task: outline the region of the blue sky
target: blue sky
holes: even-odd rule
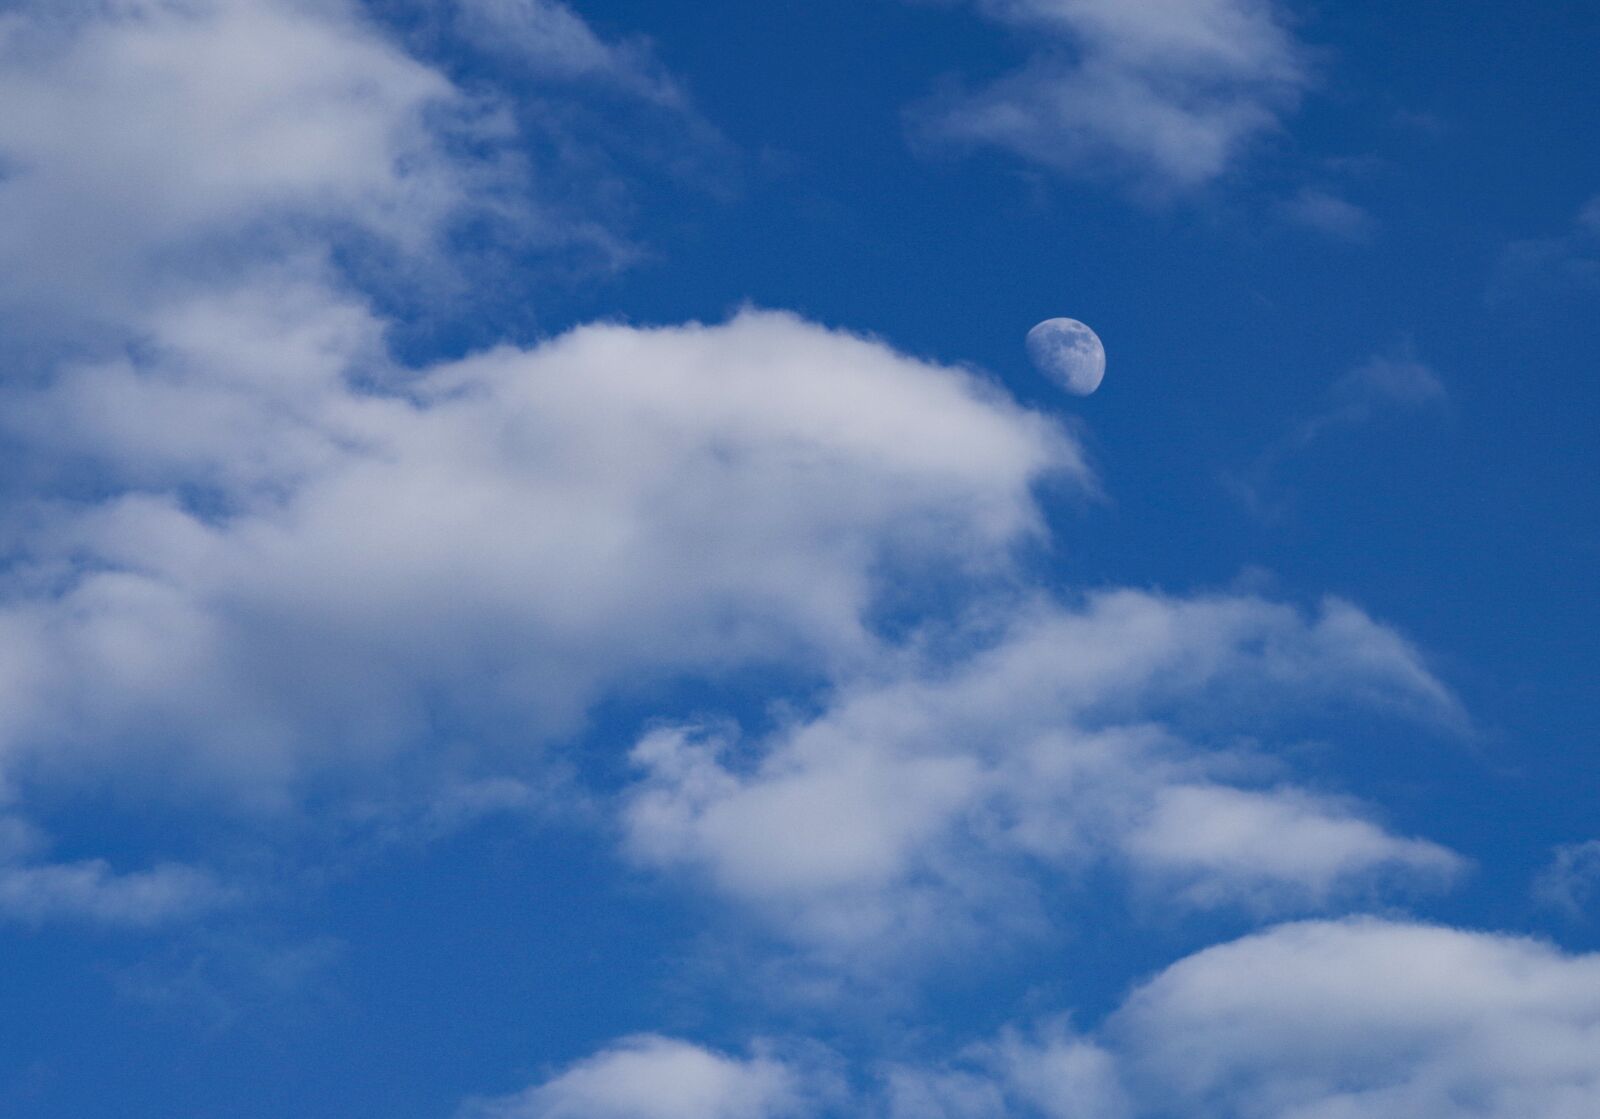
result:
[[[1600,1112],[1600,601],[1599,148],[1591,133],[1600,14],[1589,4],[1316,4],[1274,0],[819,0],[811,5],[561,0],[13,0],[0,8],[0,1114],[20,1116],[384,1116],[398,1119],[1580,1119]],[[1100,391],[1069,398],[1027,365],[1026,330],[1058,314],[1090,323],[1110,355]]]

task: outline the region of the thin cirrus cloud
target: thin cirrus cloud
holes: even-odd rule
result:
[[[1541,942],[1401,921],[1358,918],[1282,925],[1188,956],[1141,985],[1094,1031],[1078,1034],[1062,1021],[1033,1029],[1013,1027],[949,1060],[901,1061],[863,1070],[863,1087],[844,1101],[809,1074],[818,1060],[788,1059],[786,1083],[808,1087],[803,1114],[812,1118],[865,1115],[893,1119],[1156,1119],[1177,1114],[1204,1119],[1458,1119],[1467,1114],[1484,1119],[1586,1119],[1600,1104],[1600,1069],[1593,1058],[1600,1033],[1600,957],[1569,955]],[[673,1054],[677,1068],[659,1068],[653,1095],[630,1077],[629,1085],[653,1102],[627,1114],[644,1119],[676,1119],[691,1104],[697,1084],[684,1074],[704,1066],[778,1075],[745,1059],[680,1042],[654,1039],[655,1051]],[[561,1099],[565,1080],[615,1057],[605,1053],[521,1097]],[[531,1108],[486,1114],[556,1119],[569,1111]],[[767,1111],[710,1114],[795,1115],[791,1096]]]
[[[590,257],[605,246],[600,236],[611,234],[610,256],[599,261],[614,268],[634,263],[643,248],[623,236],[638,205],[638,179],[723,199],[737,195],[741,176],[739,152],[698,105],[688,85],[663,63],[652,40],[641,36],[605,37],[571,6],[558,0],[452,0],[448,4],[398,0],[416,10],[444,38],[457,41],[471,52],[477,64],[473,90],[488,72],[518,133],[522,151],[539,153],[534,172],[551,214],[536,230],[548,247],[569,235],[576,219],[587,216]]]
[[[1571,918],[1580,919],[1588,915],[1600,891],[1600,840],[1590,840],[1585,842],[1561,845],[1555,849],[1550,862],[1536,877],[1533,886],[1533,897],[1540,904],[1563,912]]]
[[[1350,804],[1269,779],[1240,783],[1241,758],[1184,730],[1220,710],[1246,726],[1282,706],[1302,710],[1339,697],[1450,724],[1460,718],[1455,702],[1403,640],[1345,603],[1330,602],[1315,616],[1254,598],[1177,599],[1122,590],[1094,596],[1079,610],[1034,600],[1017,605],[987,647],[956,661],[917,664],[843,688],[817,717],[787,725],[753,748],[713,729],[663,728],[644,738],[633,753],[643,775],[624,814],[629,851],[640,864],[690,872],[722,895],[754,909],[799,944],[830,958],[876,960],[882,952],[986,933],[1026,912],[1029,882],[1089,866],[1110,865],[1185,905],[1276,909],[1320,906],[1385,881],[1439,884],[1460,871],[1462,860],[1432,843],[1392,835]]]
[[[974,0],[980,15],[1012,30],[1028,54],[1020,68],[976,89],[939,96],[912,111],[916,134],[928,142],[1001,149],[1065,174],[1128,178],[1156,193],[1168,194],[1202,187],[1227,173],[1255,141],[1277,129],[1311,83],[1306,51],[1291,33],[1276,0],[1159,0],[1134,4],[1118,0]]]
[[[456,26],[467,39],[482,49],[508,56],[535,72],[559,78],[590,81],[609,86],[670,109],[686,109],[689,101],[680,83],[662,69],[644,42],[607,42],[569,6],[554,0],[456,0]]]
[[[1600,194],[1580,207],[1569,228],[1558,234],[1515,240],[1505,248],[1486,294],[1489,303],[1501,306],[1512,306],[1542,315],[1576,297],[1587,302],[1600,287]]]
[[[1324,394],[1320,409],[1291,426],[1284,434],[1261,451],[1246,468],[1224,475],[1223,485],[1250,510],[1260,515],[1274,515],[1282,510],[1282,502],[1274,493],[1277,476],[1287,465],[1338,433],[1353,431],[1387,418],[1405,416],[1438,416],[1449,409],[1450,392],[1434,368],[1414,357],[1407,348],[1395,353],[1374,355],[1334,381]]]
[[[1321,189],[1305,188],[1281,205],[1281,211],[1285,219],[1292,223],[1336,239],[1356,243],[1368,243],[1375,235],[1379,226],[1376,219],[1366,210],[1342,197]]]

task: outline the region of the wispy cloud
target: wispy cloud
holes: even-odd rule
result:
[[[1600,196],[1596,196],[1582,207],[1567,230],[1555,235],[1514,241],[1504,250],[1488,291],[1488,299],[1492,304],[1517,306],[1539,312],[1546,310],[1551,301],[1562,301],[1577,296],[1587,298],[1600,292]]]
[[[1277,474],[1290,462],[1339,432],[1355,430],[1389,416],[1419,415],[1443,410],[1449,402],[1448,388],[1432,368],[1403,351],[1398,354],[1374,356],[1335,381],[1324,395],[1322,409],[1290,427],[1285,434],[1265,448],[1247,468],[1224,475],[1224,484],[1249,510],[1270,515],[1277,507],[1272,488]]]
[[[481,49],[504,54],[540,76],[597,82],[670,108],[686,109],[688,100],[680,84],[656,60],[647,43],[640,41],[611,42],[602,38],[577,12],[559,0],[455,0],[457,26],[465,37]]]
[[[289,0],[137,0],[116,4],[55,5],[29,1],[12,10],[0,34],[0,169],[0,314],[24,315],[32,342],[55,320],[59,339],[78,339],[88,324],[138,331],[157,308],[252,265],[296,258],[337,262],[384,295],[424,287],[430,308],[462,282],[457,270],[479,263],[485,239],[530,258],[612,267],[636,255],[611,200],[623,195],[609,161],[631,134],[649,132],[634,146],[666,149],[668,135],[688,133],[682,147],[719,142],[643,45],[606,42],[555,0],[474,0],[456,12],[460,33],[494,51],[515,56],[518,75],[552,85],[528,105],[523,90],[479,75],[464,86],[445,68],[420,57],[356,3],[308,5]],[[670,115],[676,126],[575,128],[584,105],[612,92]]]
[[[1287,221],[1336,239],[1357,243],[1366,243],[1376,237],[1378,222],[1368,211],[1340,196],[1321,189],[1305,188],[1281,204],[1281,212]]]
[[[0,918],[28,925],[74,923],[141,928],[151,928],[207,914],[236,900],[236,894],[207,871],[196,867],[167,863],[141,870],[118,873],[104,858],[65,862],[51,861],[46,856],[47,841],[44,835],[15,816],[0,818]]]
[[[1563,845],[1555,849],[1551,862],[1536,878],[1533,885],[1533,896],[1540,904],[1554,908],[1573,918],[1579,918],[1588,914],[1593,904],[1600,895],[1600,839],[1581,843]]]
[[[1255,140],[1277,129],[1311,82],[1305,51],[1290,32],[1282,10],[1271,0],[1161,0],[1137,4],[1114,0],[976,0],[980,14],[1014,30],[1029,54],[1023,67],[978,90],[943,96],[919,107],[913,116],[919,135],[930,141],[1001,148],[1062,173],[1131,180],[1162,194],[1198,188],[1228,173]]]

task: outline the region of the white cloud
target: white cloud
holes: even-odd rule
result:
[[[951,1060],[874,1065],[857,1079],[865,1086],[846,1101],[814,1089],[802,1114],[869,1116],[895,1119],[1264,1119],[1589,1119],[1600,1106],[1600,955],[1571,956],[1538,941],[1399,921],[1361,918],[1282,925],[1188,956],[1141,985],[1094,1031],[1078,1035],[1061,1023],[1036,1031],[1005,1029],[997,1040],[968,1047]],[[604,1055],[578,1068],[593,1071],[595,1099],[634,1090],[648,1078],[668,1100],[678,1098],[672,1069],[648,1077],[638,1068],[612,1076]],[[653,1118],[678,1111],[577,1109],[571,1115]],[[489,1116],[566,1116],[568,1111],[510,1110]],[[749,1114],[783,1116],[798,1112],[774,1107]],[[692,1049],[702,1063],[721,1059]]]
[[[1132,1119],[1110,1053],[1059,1028],[1030,1038],[1010,1031],[995,1043],[973,1047],[958,1061],[941,1066],[890,1064],[872,1068],[863,1091],[850,1092],[838,1071],[839,1057],[814,1044],[794,1045],[781,1050],[757,1043],[749,1057],[736,1057],[681,1040],[651,1035],[622,1040],[524,1092],[499,1098],[469,1101],[457,1119],[819,1119],[823,1116],[869,1116],[878,1119],[1005,1119],[1017,1115],[1050,1119]]]
[[[448,267],[452,222],[499,201],[515,125],[403,50],[354,3],[289,0],[118,0],[114,3],[14,5],[0,33],[0,301],[5,347],[29,358],[0,393],[0,430],[10,471],[0,529],[0,784],[25,797],[34,782],[112,782],[123,798],[207,795],[289,805],[299,780],[411,760],[445,787],[477,790],[439,818],[529,800],[528,759],[608,692],[768,664],[823,674],[878,655],[869,616],[897,580],[1005,574],[1012,546],[1043,530],[1031,487],[1049,474],[1088,483],[1078,443],[974,374],[907,358],[881,343],[775,313],[745,312],[724,325],[642,329],[600,323],[530,349],[504,347],[427,369],[401,369],[388,350],[388,322],[330,260],[372,240]],[[607,43],[560,4],[475,2],[460,9],[458,31],[491,39],[545,78],[608,86],[682,115],[682,96],[639,43]],[[164,870],[130,878],[92,863],[12,867],[13,907],[120,905],[63,898],[178,897],[182,883]],[[446,773],[442,753],[484,760]]]
[[[1119,1080],[1119,1071],[1111,1052],[1059,1025],[1032,1036],[1008,1029],[997,1042],[970,1047],[958,1061],[930,1067],[892,1066],[878,1073],[886,1119],[1022,1119],[1132,1119],[1129,1100]]]
[[[128,799],[212,792],[276,807],[354,774],[382,791],[471,755],[489,761],[444,775],[436,825],[529,800],[524,760],[606,694],[768,664],[845,681],[829,710],[774,735],[752,767],[686,735],[662,732],[638,749],[649,776],[629,809],[634,852],[647,863],[698,868],[726,893],[796,921],[797,936],[835,948],[957,924],[1030,873],[1110,860],[1199,904],[1320,905],[1389,872],[1432,879],[1456,866],[1441,848],[1391,835],[1350,805],[1288,786],[1235,780],[1238,758],[1184,737],[1190,714],[1339,696],[1451,720],[1455,704],[1406,643],[1350,606],[1329,602],[1313,617],[1254,599],[1175,600],[1131,592],[1099,595],[1081,610],[1032,605],[967,658],[887,648],[870,621],[890,590],[926,575],[1004,582],[1013,546],[1044,531],[1032,488],[1048,475],[1090,484],[1077,441],[972,373],[906,357],[882,342],[764,311],[716,324],[647,329],[599,323],[530,348],[504,347],[421,369],[400,369],[384,343],[390,324],[328,264],[334,246],[370,239],[425,253],[500,180],[500,160],[462,154],[462,128],[497,151],[511,127],[385,37],[351,4],[264,0],[121,0],[66,8],[26,4],[0,25],[0,303],[49,357],[45,374],[5,389],[0,425],[32,497],[7,502],[0,526],[0,786],[90,782]],[[1298,62],[1267,9],[1188,4],[1149,24],[1105,3],[995,7],[1005,20],[1064,18],[1085,51],[1076,63],[1042,59],[1028,72],[1096,95],[1033,127],[1063,167],[1100,153],[1177,186],[1211,179],[1299,88]],[[483,1116],[751,1116],[799,1113],[795,1066],[761,1053],[745,1060],[649,1037],[623,1044],[518,1097],[481,1105]],[[233,896],[205,871],[169,863],[120,874],[102,859],[52,863],[27,852],[0,860],[0,912],[27,922],[68,919],[147,925],[203,912]],[[682,96],[637,47],[607,44],[559,4],[477,2],[461,24],[559,76],[599,81],[675,110]],[[1117,1098],[1090,1049],[1051,1058],[1110,1102]],[[65,360],[50,317],[100,320]]]
[[[624,1041],[572,1067],[544,1083],[513,1096],[470,1103],[460,1114],[462,1119],[788,1119],[812,1115],[817,1093],[828,1088],[815,1082],[816,1072],[758,1050],[749,1058],[733,1057],[681,1041],[646,1035]]]
[[[432,242],[445,219],[465,202],[481,168],[447,150],[444,130],[470,108],[443,75],[399,51],[342,0],[315,6],[287,0],[124,0],[106,4],[24,4],[0,28],[0,167],[0,299],[39,313],[137,318],[151,303],[211,272],[231,273],[243,251],[319,240],[344,227],[415,251]]]
[[[103,858],[68,862],[48,862],[40,858],[48,844],[44,835],[14,816],[0,816],[0,917],[30,925],[59,922],[82,922],[117,926],[150,927],[193,917],[228,903],[233,895],[208,872],[179,864],[161,864],[146,870],[118,874]]]
[[[1399,839],[1359,815],[1356,808],[1289,788],[1252,791],[1213,786],[1174,785],[1156,792],[1150,813],[1125,840],[1136,861],[1158,870],[1177,885],[1180,894],[1196,904],[1248,900],[1256,893],[1268,908],[1286,892],[1313,902],[1332,896],[1354,874],[1371,873],[1387,868],[1407,874],[1449,876],[1460,868],[1460,861],[1431,842]]]
[[[102,859],[81,862],[0,867],[0,914],[31,924],[62,920],[133,926],[150,926],[189,918],[214,908],[225,901],[229,892],[204,871],[182,865],[164,864],[147,870],[118,874]]]
[[[1330,601],[1314,618],[1253,597],[1178,599],[1121,590],[1094,596],[1079,610],[1033,600],[1018,605],[989,645],[952,664],[915,660],[884,677],[844,686],[820,715],[785,726],[754,747],[692,728],[665,728],[645,737],[633,754],[645,775],[625,811],[630,851],[642,864],[697,871],[720,892],[764,912],[791,937],[827,952],[877,954],[960,933],[968,922],[1013,919],[1024,908],[1004,894],[1017,877],[1110,861],[1199,905],[1317,906],[1388,875],[1433,882],[1450,877],[1460,861],[1437,846],[1388,834],[1351,805],[1286,785],[1238,785],[1239,756],[1184,736],[1185,723],[1218,719],[1250,723],[1273,709],[1337,700],[1393,707],[1446,722],[1457,718],[1454,702],[1403,640],[1345,604]]]
[[[1277,128],[1309,82],[1304,52],[1289,32],[1277,3],[1265,0],[977,0],[982,14],[1014,29],[1031,51],[1025,66],[982,89],[931,103],[919,112],[923,129],[931,138],[958,143],[1000,147],[1059,171],[1103,177],[1129,175],[1161,191],[1199,187],[1227,172],[1254,139]]]
[[[1469,1114],[1480,1119],[1582,1119],[1600,1108],[1600,958],[1566,956],[1548,945],[1507,937],[1370,919],[1288,925],[1200,953],[1172,967],[1135,993],[1107,1027],[1122,1062],[1123,1078],[1152,1115],[1178,1113],[1201,1119],[1456,1119]]]
[[[520,251],[519,267],[548,256],[611,268],[635,253],[616,228],[625,193],[610,164],[621,148],[651,148],[639,161],[684,163],[684,153],[657,151],[670,130],[652,118],[648,144],[583,114],[596,95],[617,89],[673,115],[690,148],[719,142],[643,45],[606,43],[556,0],[470,0],[458,14],[463,35],[517,55],[521,71],[563,85],[525,105],[486,76],[460,88],[442,69],[412,55],[355,0],[128,0],[68,4],[23,0],[0,25],[0,287],[4,349],[47,360],[101,338],[90,326],[123,343],[176,301],[229,286],[256,268],[332,259],[387,295],[425,293],[435,314],[461,295],[463,272],[485,268],[483,241]],[[462,252],[458,234],[469,227],[478,249]]]
[[[716,672],[758,662],[840,667],[875,650],[866,618],[890,580],[935,571],[997,574],[1012,544],[1040,530],[1030,487],[1049,472],[1086,477],[1077,446],[1063,431],[970,374],[909,359],[879,343],[775,313],[745,312],[724,325],[647,329],[592,325],[530,350],[505,347],[405,377],[383,364],[370,314],[298,277],[189,301],[158,314],[146,345],[119,361],[71,370],[50,386],[13,395],[6,415],[37,467],[70,476],[85,459],[109,497],[89,503],[37,501],[4,525],[15,563],[0,586],[0,759],[61,772],[161,755],[187,759],[179,771],[272,794],[304,770],[390,756],[439,732],[528,744],[569,729],[599,693],[682,672]]]
[[[1113,1056],[1104,1048],[1061,1027],[1055,1027],[1032,1039],[1015,1030],[1007,1031],[996,1044],[977,1051],[1005,1089],[1013,1113],[1036,1114],[1051,1119],[1126,1119],[1131,1109]]]

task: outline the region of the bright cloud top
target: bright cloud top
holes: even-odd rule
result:
[[[1424,1119],[1454,1119],[1465,1112],[1488,1119],[1578,1119],[1600,1107],[1600,958],[1569,957],[1544,944],[1512,938],[1367,919],[1288,926],[1207,951],[1174,966],[1135,994],[1110,1027],[1129,1053],[1127,1083],[1189,1115],[1253,1119],[1372,1119],[1400,1114]]]
[[[142,744],[185,755],[211,775],[272,784],[301,771],[416,745],[441,718],[465,732],[536,741],[567,729],[597,695],[640,677],[797,658],[843,665],[875,644],[864,618],[891,572],[1003,568],[1008,547],[1039,528],[1030,487],[1049,471],[1084,477],[1077,449],[1064,433],[965,373],[908,360],[878,343],[771,313],[746,312],[724,326],[657,329],[591,326],[532,350],[504,348],[427,371],[379,393],[351,383],[375,329],[358,311],[292,287],[254,290],[175,311],[153,361],[74,369],[54,385],[13,402],[18,437],[60,463],[92,458],[126,489],[89,507],[37,504],[10,545],[26,559],[7,579],[0,640],[0,757],[57,769],[138,757]],[[265,365],[256,347],[290,323],[295,327]]]

